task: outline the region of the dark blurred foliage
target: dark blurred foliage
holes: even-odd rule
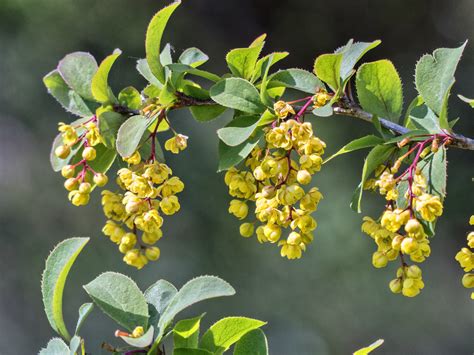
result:
[[[135,58],[144,57],[144,36],[148,20],[165,2],[146,0],[1,0],[0,5],[0,264],[0,351],[2,355],[36,353],[53,334],[43,313],[40,292],[40,277],[46,256],[57,242],[69,236],[91,236],[91,241],[73,269],[65,294],[65,318],[72,328],[77,316],[77,307],[88,299],[81,286],[106,269],[130,274],[144,288],[157,279],[164,278],[180,286],[188,279],[201,274],[215,274],[229,281],[238,291],[236,296],[207,303],[190,310],[190,316],[207,309],[206,324],[226,315],[245,315],[265,320],[272,354],[347,354],[379,338],[386,340],[379,354],[472,354],[473,313],[469,293],[460,284],[462,273],[454,259],[455,252],[464,245],[473,198],[472,179],[474,158],[471,152],[450,150],[448,196],[444,214],[438,224],[438,233],[432,243],[433,255],[422,265],[426,288],[415,300],[390,294],[387,283],[394,277],[396,265],[376,271],[371,265],[372,241],[360,232],[360,217],[349,209],[348,202],[360,175],[363,152],[340,158],[325,166],[315,180],[325,196],[316,215],[319,223],[314,244],[300,261],[290,262],[279,257],[276,248],[238,237],[238,223],[225,211],[229,199],[220,174],[215,174],[217,159],[215,132],[229,117],[207,124],[195,123],[187,111],[172,114],[179,131],[190,136],[190,148],[178,157],[169,157],[169,163],[186,184],[180,213],[166,220],[161,260],[139,272],[124,266],[117,249],[99,233],[103,222],[97,195],[87,208],[75,208],[68,204],[60,175],[52,172],[48,162],[49,147],[59,121],[72,120],[46,92],[40,79],[67,53],[77,50],[90,51],[100,60],[118,46],[125,52],[112,74],[115,89],[131,84],[141,87],[145,84],[134,69]],[[165,40],[172,43],[177,54],[188,46],[197,46],[210,55],[209,70],[224,73],[226,50],[247,45],[258,35],[265,32],[269,35],[266,50],[290,50],[291,56],[281,65],[311,69],[315,55],[332,51],[350,38],[361,40],[383,39],[383,44],[367,56],[366,60],[391,58],[403,77],[406,104],[414,96],[413,77],[416,59],[439,46],[454,47],[474,35],[473,15],[474,3],[470,0],[446,1],[413,0],[384,1],[234,0],[220,1],[185,1],[169,25]],[[327,142],[329,154],[351,139],[371,132],[371,126],[343,117],[313,119],[318,134]],[[101,340],[111,340],[115,325],[97,311],[91,316],[84,329],[89,351],[98,355]],[[469,44],[459,68],[455,92],[473,97],[474,47]],[[462,117],[456,129],[474,137],[473,113],[453,95],[450,117]],[[368,197],[364,204],[366,212],[376,216],[382,207],[381,199]]]

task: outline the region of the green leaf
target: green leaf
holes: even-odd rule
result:
[[[409,115],[409,123],[408,128],[414,128],[419,130],[423,130],[429,133],[434,134],[442,132],[441,128],[439,125],[439,120],[435,113],[426,105],[422,104],[421,106],[414,107],[411,111]]]
[[[449,123],[448,112],[448,105],[451,89],[454,84],[454,81],[453,83],[447,90],[443,99],[443,102],[440,114],[439,115],[439,124],[442,129],[450,130],[451,127]]]
[[[110,168],[114,162],[116,158],[117,154],[115,149],[110,149],[103,145],[104,144],[100,144],[95,147],[97,156],[94,160],[89,162],[90,167],[95,171],[101,173],[106,173]]]
[[[58,146],[63,145],[61,134],[58,134],[54,139],[50,153],[50,161],[53,171],[57,172],[61,170],[64,166],[69,164],[70,162],[81,148],[83,144],[83,142],[77,144],[71,148],[71,152],[67,158],[63,159],[58,158],[55,154],[55,150]],[[69,124],[75,126],[79,126],[76,130],[80,136],[84,131],[84,128],[80,127],[81,124],[85,122],[89,121],[89,118],[81,118]]]
[[[361,149],[373,147],[384,142],[382,138],[372,135],[369,135],[356,139],[345,145],[341,149],[331,156],[323,162],[326,163],[338,156],[344,154]]]
[[[199,316],[189,319],[180,320],[176,324],[173,329],[173,334],[174,348],[197,348],[199,339],[200,322],[205,313],[204,313]]]
[[[241,115],[229,122],[229,124],[223,128],[217,130],[217,135],[226,145],[231,146],[236,146],[246,141],[252,134],[258,125],[259,121],[259,116],[251,115]]]
[[[270,76],[268,80],[269,81],[268,88],[283,87],[290,88],[312,94],[315,94],[319,88],[325,88],[325,85],[313,74],[305,70],[296,68],[281,70]]]
[[[203,349],[187,348],[178,348],[173,350],[173,355],[212,355],[212,353],[208,351]]]
[[[381,43],[380,39],[372,42],[359,42],[351,43],[350,46],[343,47],[343,56],[340,69],[340,76],[342,80],[347,79],[351,74],[356,63],[369,51],[377,46]]]
[[[65,339],[69,341],[71,337],[70,336],[63,319],[62,304],[62,299],[64,288],[68,274],[77,257],[85,245],[89,240],[89,238],[70,238],[59,243],[53,250],[46,260],[46,265],[42,277],[42,282],[41,287],[45,312],[52,328]]]
[[[228,52],[226,56],[226,60],[227,64],[233,75],[245,79],[250,80],[254,74],[256,68],[256,64],[261,51],[264,45],[264,40],[259,37],[250,47],[246,48],[240,48],[234,49]]]
[[[176,99],[175,90],[170,81],[166,81],[165,85],[163,87],[160,92],[159,97],[159,101],[161,105],[166,106],[171,106],[171,105]]]
[[[416,66],[415,73],[415,82],[417,90],[426,103],[435,113],[439,115],[443,109],[443,104],[448,91],[455,81],[454,76],[457,67],[467,42],[457,48],[440,48],[435,50],[432,55],[426,54],[420,58]]]
[[[131,331],[138,326],[142,326],[146,328],[148,320],[148,307],[144,296],[134,281],[125,275],[113,272],[105,272],[83,287],[94,302],[102,311],[122,326]]]
[[[269,64],[269,68],[275,64],[285,58],[289,55],[289,52],[273,52],[259,59],[256,64],[254,74],[252,78],[251,82],[255,82],[257,80],[262,76],[263,72],[263,64],[271,57],[273,58],[272,59]]]
[[[71,89],[78,93],[82,97],[89,100],[94,100],[94,96],[92,95],[91,86],[92,79],[98,68],[97,63],[93,56],[91,54],[83,52],[75,52],[65,56],[59,63],[57,69],[61,76]]]
[[[364,184],[372,172],[375,171],[378,166],[386,161],[394,151],[397,147],[386,145],[377,145],[370,151],[365,160],[364,163],[361,180],[359,187],[356,191],[353,200],[351,204],[352,209],[361,214],[361,203],[363,192],[363,188]]]
[[[117,152],[123,157],[129,157],[135,152],[139,145],[141,140],[149,125],[152,123],[150,119],[140,115],[136,115],[131,117],[124,122],[121,126],[118,131],[116,144]]]
[[[223,114],[226,110],[227,108],[223,106],[219,105],[208,105],[204,106],[192,106],[189,108],[191,113],[196,120],[200,122],[205,122],[210,121],[218,117]]]
[[[136,68],[139,73],[151,84],[155,87],[159,89],[163,88],[163,84],[155,77],[151,71],[147,61],[146,59],[138,59],[137,62]]]
[[[319,56],[315,61],[314,68],[314,72],[319,79],[328,84],[331,89],[335,92],[339,89],[340,85],[340,78],[341,66],[343,58],[343,54],[341,53],[336,54],[330,53],[332,54],[324,54]]]
[[[91,117],[93,114],[91,110],[87,105],[83,98],[77,93],[68,86],[57,70],[54,70],[49,73],[43,78],[44,85],[47,87],[48,91],[62,106],[65,110],[73,114],[83,117]]]
[[[267,107],[271,107],[273,105],[273,101],[268,93],[267,87],[268,81],[268,73],[271,66],[273,59],[272,55],[265,60],[265,61],[262,66],[263,72],[263,76],[260,85],[260,98],[263,104],[264,103]]]
[[[115,144],[119,128],[127,119],[127,117],[113,111],[106,111],[99,116],[98,123],[99,130],[102,137],[106,146],[111,149],[115,149]]]
[[[218,172],[222,171],[227,170],[239,163],[248,156],[252,150],[258,143],[263,134],[263,130],[257,130],[255,136],[251,137],[246,141],[236,146],[229,146],[219,140],[219,159]]]
[[[146,58],[151,72],[161,83],[165,84],[165,72],[162,64],[160,60],[160,49],[162,36],[165,28],[170,17],[177,7],[182,3],[179,0],[162,9],[154,16],[149,24],[146,35],[145,47],[146,51]]]
[[[329,103],[324,106],[315,109],[311,112],[316,116],[323,117],[328,117],[332,116],[334,112],[333,111],[332,105],[333,104]]]
[[[108,79],[109,73],[113,65],[116,60],[120,55],[122,53],[120,49],[115,49],[112,54],[107,57],[103,60],[95,74],[92,78],[91,87],[92,94],[95,99],[96,100],[101,103],[116,103],[117,101],[108,83]]]
[[[417,136],[426,134],[426,130],[412,130],[402,135],[397,136],[393,138],[386,140],[384,144],[392,144],[397,143],[405,139],[405,138],[409,138],[413,141],[422,140],[426,139],[426,136],[422,137],[415,137]]]
[[[366,355],[368,354],[383,344],[384,340],[382,339],[380,339],[378,340],[367,347],[361,349],[355,352],[354,351],[354,355]]]
[[[430,155],[418,163],[418,167],[428,179],[428,185],[427,192],[433,195],[438,195],[442,200],[446,197],[447,177],[447,166],[446,147],[440,147],[438,151]]]
[[[210,95],[213,100],[214,101],[223,106],[248,113],[261,113],[265,110],[265,106],[261,103],[258,91],[249,81],[239,78],[229,78],[220,81],[210,88]]]
[[[249,332],[242,337],[235,345],[233,355],[268,355],[269,352],[268,347],[268,343],[266,337],[264,333],[261,329],[256,329]]]
[[[203,52],[199,49],[194,47],[192,47],[183,51],[178,60],[179,63],[185,64],[195,68],[203,64],[209,60],[209,57]]]
[[[184,285],[172,299],[159,320],[159,334],[156,341],[159,341],[165,330],[179,312],[196,303],[212,298],[227,296],[231,296],[235,294],[235,290],[226,281],[214,276],[201,276],[191,280]]]
[[[392,121],[397,122],[401,114],[403,107],[403,97],[401,80],[394,66],[389,60],[378,60],[380,61],[362,64],[357,73],[356,80],[357,96],[362,107],[367,111],[380,117],[384,117]]]
[[[178,291],[174,285],[169,282],[165,280],[159,280],[152,285],[144,292],[145,298],[149,305],[149,309],[151,309],[150,316],[150,324],[157,326],[158,322],[158,315],[162,314]]]
[[[458,95],[458,98],[463,101],[467,103],[473,108],[474,108],[474,99],[471,99],[466,97],[462,95]]]
[[[169,68],[173,73],[179,74],[182,73],[186,73],[205,78],[206,79],[211,81],[216,82],[220,81],[221,79],[222,78],[217,75],[203,70],[197,69],[189,65],[178,63],[173,63],[175,64],[170,64],[165,67]]]
[[[46,348],[43,348],[39,353],[39,355],[70,355],[70,350],[66,343],[61,339],[59,338],[52,338],[48,343]]]
[[[79,311],[79,316],[76,325],[75,334],[77,335],[79,332],[86,319],[92,311],[93,309],[93,303],[85,303],[80,306]]]
[[[120,105],[127,107],[133,110],[139,110],[142,105],[140,92],[135,88],[131,86],[125,88],[119,93],[118,97],[118,101]]]
[[[267,323],[259,320],[243,317],[228,317],[220,320],[211,326],[203,335],[200,343],[200,347],[209,351],[215,354],[221,354],[240,339],[246,334],[251,331],[260,328]]]

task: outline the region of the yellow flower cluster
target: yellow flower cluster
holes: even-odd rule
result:
[[[68,158],[71,153],[71,148],[83,140],[84,146],[82,152],[82,160],[73,165],[66,165],[62,168],[61,173],[66,180],[64,184],[65,189],[69,192],[68,197],[72,204],[76,206],[86,205],[89,201],[91,192],[94,184],[100,187],[105,186],[108,181],[106,174],[95,172],[88,163],[96,159],[97,153],[94,146],[102,142],[102,138],[99,132],[94,116],[90,121],[79,126],[75,127],[63,123],[59,123],[59,131],[61,132],[62,144],[55,149],[55,155],[62,160]],[[78,132],[83,132],[79,136]]]
[[[118,171],[117,183],[124,192],[116,193],[106,190],[102,194],[103,211],[108,220],[103,228],[103,232],[113,242],[119,245],[119,251],[124,254],[124,262],[139,269],[143,268],[149,261],[157,260],[160,255],[160,249],[154,245],[162,236],[163,218],[161,214],[172,215],[179,211],[180,207],[179,201],[176,195],[184,189],[184,184],[179,178],[172,176],[172,171],[166,164],[155,161],[151,162],[143,162],[138,151],[124,160],[130,165]]]
[[[245,219],[249,213],[249,203],[255,203],[255,211],[256,221],[244,223],[240,226],[240,234],[244,237],[251,237],[255,232],[259,243],[273,243],[281,247],[281,256],[290,259],[296,259],[301,258],[303,252],[313,239],[313,232],[317,226],[316,220],[310,215],[316,210],[321,199],[322,195],[316,187],[308,188],[302,187],[311,183],[312,175],[321,170],[322,156],[326,144],[314,135],[311,123],[298,121],[294,119],[282,120],[280,124],[272,128],[268,128],[265,135],[265,147],[256,146],[245,160],[245,167],[240,170],[232,167],[225,175],[225,182],[229,189],[229,194],[234,198],[230,203],[229,212],[240,220]],[[289,114],[294,114],[293,108],[287,103],[280,101],[275,104],[274,112],[282,119],[286,118]],[[282,230],[289,227],[291,231],[286,238],[282,239]],[[257,222],[261,224],[255,228]],[[293,159],[293,155],[299,159]]]
[[[455,258],[466,273],[464,275],[462,279],[462,283],[465,288],[474,288],[474,273],[470,272],[474,269],[474,255],[473,251],[474,247],[474,231],[468,234],[467,239],[467,247],[462,248],[456,255]],[[470,217],[469,224],[474,226],[474,214]],[[471,299],[474,299],[474,292],[471,292]]]
[[[408,266],[405,262],[404,256],[408,256],[413,262],[422,263],[431,253],[428,236],[421,221],[434,222],[443,213],[443,207],[440,197],[432,195],[427,193],[427,180],[419,169],[414,170],[413,176],[409,182],[409,188],[405,195],[407,205],[402,208],[396,207],[399,193],[399,187],[400,179],[393,175],[399,168],[379,167],[375,173],[376,178],[368,181],[364,188],[369,189],[378,189],[379,193],[385,197],[388,202],[385,210],[377,222],[369,217],[364,217],[362,225],[362,231],[374,239],[377,248],[372,257],[373,267],[380,268],[387,266],[388,262],[395,260],[400,257],[403,266],[397,271],[397,278],[390,283],[390,289],[396,293],[401,293],[405,296],[412,297],[417,295],[423,287],[423,283],[421,279],[421,270],[416,266]]]

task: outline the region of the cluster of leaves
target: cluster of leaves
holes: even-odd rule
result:
[[[79,315],[73,337],[69,332],[63,319],[62,304],[63,292],[68,274],[77,257],[90,238],[71,238],[59,243],[47,259],[43,275],[42,288],[43,300],[46,314],[51,326],[61,337],[52,339],[40,355],[85,354],[84,340],[79,334],[86,319],[96,306],[126,331],[116,331],[116,336],[120,337],[126,344],[117,349],[108,344],[105,348],[115,353],[125,353],[134,349],[143,349],[143,353],[160,354],[162,345],[166,338],[172,338],[173,354],[182,355],[190,355],[221,354],[233,346],[235,355],[252,354],[268,354],[268,347],[265,335],[261,329],[266,323],[259,320],[243,317],[227,317],[216,322],[200,336],[200,323],[205,314],[189,319],[174,320],[180,312],[196,303],[212,298],[235,295],[235,291],[228,283],[215,276],[203,276],[193,279],[178,289],[168,281],[160,280],[150,286],[145,292],[141,291],[133,280],[123,274],[112,272],[105,272],[83,287],[94,303],[84,303],[79,309]],[[142,330],[138,336],[131,336],[137,327]]]

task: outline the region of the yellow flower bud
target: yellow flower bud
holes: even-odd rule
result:
[[[274,243],[278,241],[281,235],[281,229],[278,225],[272,224],[268,224],[263,227],[263,232],[266,239],[272,243]]]
[[[91,191],[92,187],[90,183],[86,182],[82,182],[79,186],[79,192],[85,194],[89,194]]]
[[[422,272],[420,268],[416,265],[413,265],[409,266],[406,272],[407,277],[414,279],[418,279],[422,277]]]
[[[401,279],[397,278],[398,279],[394,279],[389,283],[389,287],[391,291],[391,292],[396,293],[401,293],[403,285]]]
[[[142,237],[142,241],[147,244],[152,245],[156,243],[161,238],[163,234],[161,229],[157,229],[152,233],[146,233],[148,232],[143,233]]]
[[[147,249],[146,247],[145,255],[147,259],[151,261],[155,261],[159,259],[160,255],[160,249],[157,247],[148,247]]]
[[[228,211],[240,220],[245,218],[247,216],[248,212],[248,208],[247,204],[243,201],[235,199],[230,202],[229,210]]]
[[[462,283],[465,288],[474,288],[474,274],[472,273],[468,273],[464,275],[462,279]]]
[[[66,165],[61,169],[61,173],[64,178],[72,178],[75,174],[75,167],[71,165]]]
[[[409,238],[404,238],[401,244],[401,249],[402,253],[406,254],[410,254],[417,250],[418,249],[418,245],[417,241],[413,238],[407,237]]]
[[[72,191],[77,189],[79,185],[78,180],[74,178],[69,178],[64,182],[64,186],[67,191]]]
[[[88,161],[91,161],[95,159],[96,157],[96,152],[95,148],[91,147],[85,147],[82,153],[83,160],[84,159]]]
[[[58,146],[55,150],[55,154],[58,158],[62,159],[66,159],[69,155],[71,152],[71,150],[69,146],[65,145],[60,145],[62,146]]]
[[[398,235],[398,233],[392,240],[392,241],[391,245],[392,249],[399,251],[401,249],[401,245],[404,238],[402,235]]]
[[[417,219],[413,218],[406,223],[405,227],[405,231],[410,234],[417,236],[423,233],[423,227],[422,225]]]
[[[312,178],[311,174],[306,170],[302,169],[304,170],[299,170],[297,173],[297,180],[300,184],[305,185],[310,183]]]
[[[93,180],[93,181],[97,186],[102,187],[106,185],[108,181],[108,177],[104,174],[102,173],[98,173],[94,175]]]
[[[77,190],[74,190],[70,192],[68,196],[69,200],[71,201],[73,205],[78,206],[85,205],[89,202],[90,196],[88,193],[82,193]]]
[[[250,237],[253,235],[254,231],[254,225],[251,223],[244,223],[240,225],[239,229],[240,235],[246,238]]]
[[[385,267],[388,263],[388,261],[389,261],[387,257],[383,252],[377,251],[375,253],[374,251],[372,258],[372,262],[373,266],[377,268],[381,268]]]
[[[144,336],[144,328],[141,326],[137,326],[133,331],[131,335],[131,337],[136,338],[138,338],[142,336],[143,334]]]
[[[160,202],[160,207],[163,213],[167,215],[171,215],[175,213],[180,210],[180,205],[178,199],[175,195],[173,195],[168,197],[164,197]]]

